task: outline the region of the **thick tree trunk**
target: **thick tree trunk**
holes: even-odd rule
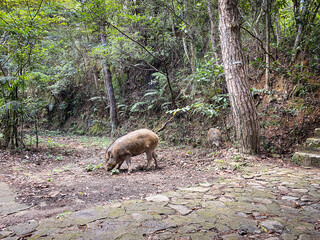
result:
[[[106,93],[107,93],[110,105],[110,117],[112,128],[111,136],[112,135],[113,137],[114,130],[118,127],[119,123],[117,116],[117,112],[116,103],[113,86],[112,83],[112,78],[110,68],[108,64],[104,62],[103,65],[102,63],[103,68],[105,87]],[[104,23],[100,23],[100,28],[101,34],[100,32],[101,41],[104,45],[106,42],[105,29],[105,25]]]
[[[242,153],[251,154],[255,154],[259,152],[260,138],[260,128],[258,115],[249,88],[247,73],[247,67],[242,54],[239,20],[239,15],[237,6],[238,0],[219,0],[219,10],[220,18],[219,25],[222,54],[228,91],[230,100],[234,123],[236,131],[237,140],[239,144],[239,148]]]
[[[210,4],[210,0],[207,0],[207,7],[210,23],[211,28],[210,29],[210,37],[211,41],[212,49],[215,59],[215,63],[218,64],[218,54],[216,49],[215,36],[214,38],[215,26],[213,16],[211,10]]]

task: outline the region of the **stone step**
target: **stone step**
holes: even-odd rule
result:
[[[315,137],[320,138],[320,128],[316,128],[318,129],[315,129],[315,134],[314,132]]]
[[[311,151],[315,151],[320,153],[320,138],[308,138],[306,141],[306,150]]]
[[[293,155],[292,160],[294,162],[298,164],[298,165],[305,166],[309,166],[320,167],[320,153],[316,152],[308,151],[310,152],[297,152]]]

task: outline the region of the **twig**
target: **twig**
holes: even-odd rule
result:
[[[157,133],[161,131],[166,127],[168,123],[172,121],[174,119],[175,115],[173,115],[169,120],[162,125],[162,127],[155,131]]]

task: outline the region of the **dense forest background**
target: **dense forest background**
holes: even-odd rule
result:
[[[220,127],[227,145],[235,144],[235,132],[221,57],[221,41],[219,37],[219,19],[218,0],[149,0],[77,0],[9,0],[0,2],[0,147],[11,148],[26,147],[35,140],[40,129],[59,130],[76,134],[117,135],[142,127],[158,130],[161,137],[172,144],[190,144],[195,147],[204,145],[207,132],[210,127]],[[281,154],[290,153],[319,125],[320,113],[320,29],[319,0],[239,0],[238,7],[240,18],[242,50],[246,62],[251,93],[260,118],[261,134],[261,151]]]

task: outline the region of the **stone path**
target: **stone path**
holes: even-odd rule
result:
[[[243,174],[226,179],[219,179],[213,183],[205,183],[157,195],[153,195],[141,200],[133,200],[94,207],[75,212],[68,212],[62,213],[55,217],[38,221],[31,221],[15,226],[0,230],[0,238],[11,239],[128,239],[178,239],[182,240],[209,239],[235,240],[239,239],[298,240],[320,240],[320,169],[292,168],[288,169],[271,166],[252,166],[243,168]],[[23,210],[27,207],[14,202],[14,195],[6,185],[1,182],[0,187],[0,211],[1,215]]]

